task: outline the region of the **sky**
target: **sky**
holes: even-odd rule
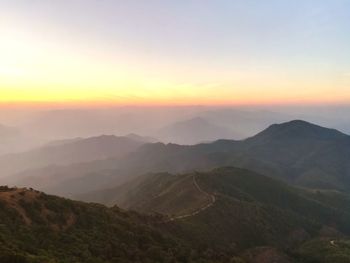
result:
[[[350,1],[342,0],[176,0],[0,0],[0,105],[15,104],[65,103],[69,104],[164,105],[226,105],[259,104],[346,104],[350,102]]]

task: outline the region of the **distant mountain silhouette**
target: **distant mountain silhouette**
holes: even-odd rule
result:
[[[138,152],[128,159],[126,163],[137,163],[143,172],[152,171],[159,171],[178,172],[196,170],[204,170],[222,166],[232,165],[253,170],[271,176],[277,177],[293,183],[314,188],[328,188],[342,190],[350,189],[350,137],[338,131],[315,125],[304,121],[297,120],[285,123],[272,125],[263,131],[252,137],[242,141],[222,140],[207,144],[202,144],[191,146],[184,146],[169,144],[151,144],[141,147]],[[133,166],[134,172],[138,172]]]
[[[2,169],[2,176],[8,175],[29,169],[33,169],[50,165],[66,165],[74,163],[94,161],[112,157],[120,157],[135,150],[145,142],[139,140],[135,140],[125,137],[119,137],[112,135],[103,135],[96,137],[92,137],[84,139],[75,139],[56,142],[25,152],[5,155],[0,157],[0,165]]]
[[[294,140],[298,139],[303,140],[334,140],[341,139],[348,136],[334,129],[330,129],[319,126],[302,120],[294,120],[292,121],[280,124],[274,124],[269,127],[260,133],[250,138],[251,141],[255,141],[282,140]]]
[[[205,171],[216,167],[233,166],[244,168],[269,176],[282,179],[290,183],[312,188],[333,189],[344,191],[350,190],[350,141],[349,136],[332,129],[325,128],[302,121],[293,121],[285,123],[272,125],[257,135],[242,141],[222,140],[190,146],[158,143],[142,145],[134,151],[119,158],[112,158],[83,164],[77,165],[51,167],[50,172],[46,169],[26,172],[16,176],[18,184],[22,185],[20,180],[28,175],[33,176],[31,182],[40,181],[45,177],[51,185],[43,188],[35,184],[31,186],[57,194],[67,195],[67,188],[70,194],[79,193],[101,189],[109,185],[116,185],[143,174],[151,172],[165,172],[178,173],[194,171]],[[64,180],[57,184],[54,179],[59,174]]]
[[[234,137],[234,139],[244,139],[252,136],[259,132],[266,127],[271,124],[276,123],[282,123],[295,118],[298,116],[292,116],[288,114],[277,112],[270,111],[266,110],[249,110],[224,108],[222,109],[210,110],[202,112],[198,115],[213,124],[231,129],[235,131],[241,137]]]

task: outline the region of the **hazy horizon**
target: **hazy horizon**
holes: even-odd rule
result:
[[[350,0],[0,0],[0,263],[141,263],[311,263],[350,263]]]

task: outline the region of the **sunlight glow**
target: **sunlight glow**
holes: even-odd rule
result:
[[[22,24],[0,23],[0,103],[51,103],[124,104],[209,104],[222,105],[260,103],[342,103],[350,100],[349,81],[347,74],[340,71],[319,68],[311,64],[299,71],[292,68],[288,64],[248,65],[244,66],[245,58],[235,61],[220,61],[213,65],[208,62],[173,58],[173,60],[165,58],[157,54],[150,54],[116,45],[105,46],[97,41],[89,41],[85,39],[77,39],[52,33],[49,28],[30,28],[22,20]],[[342,92],[334,92],[335,89]]]

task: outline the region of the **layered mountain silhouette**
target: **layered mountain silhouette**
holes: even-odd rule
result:
[[[146,142],[141,137],[136,140],[128,137],[119,137],[112,135],[103,135],[103,136],[84,138],[79,138],[68,140],[55,141],[39,148],[24,152],[0,156],[0,165],[2,169],[2,176],[13,174],[20,171],[53,165],[66,165],[74,163],[94,161],[95,160],[100,160],[112,157],[117,158],[133,151]]]
[[[161,134],[170,136],[176,140],[171,142],[183,143],[182,138],[171,130],[167,130],[166,127],[179,127],[179,130],[184,130],[196,132],[196,127],[192,128],[190,124],[201,118],[205,123],[201,125],[204,128],[208,127],[209,131],[201,130],[199,131],[205,135],[211,135],[210,141],[220,138],[228,138],[242,139],[253,135],[272,123],[278,123],[298,117],[287,114],[268,111],[258,109],[254,110],[246,110],[235,108],[218,108],[198,106],[170,107],[139,107],[119,107],[104,109],[64,109],[58,110],[40,111],[35,114],[20,126],[21,130],[31,134],[37,135],[41,138],[53,139],[60,138],[83,137],[89,137],[107,133],[108,134],[126,134],[136,132],[139,134],[146,135],[159,139],[157,135]],[[185,144],[193,144],[207,140],[198,139],[194,134],[191,135],[183,133],[187,139]],[[229,137],[212,137],[214,127],[215,135],[218,135],[217,130],[222,135],[229,135]],[[320,118],[312,118],[305,116],[307,119],[320,121]],[[322,123],[330,123],[330,121],[325,121]],[[229,134],[225,133],[228,131],[232,132]],[[187,140],[193,138],[192,142]]]
[[[28,263],[55,262],[198,262],[272,262],[349,262],[350,213],[349,180],[350,137],[336,130],[326,128],[300,120],[290,122],[272,125],[254,136],[244,140],[218,140],[214,142],[191,145],[149,143],[152,139],[131,135],[123,137],[104,136],[56,141],[37,149],[23,153],[1,156],[0,161],[4,174],[11,174],[12,184],[29,187],[93,203],[79,202],[48,195],[31,189],[0,187],[0,261],[5,263],[12,262]]]
[[[67,185],[71,186],[69,190],[70,194],[101,189],[106,186],[116,185],[143,174],[154,172],[164,172],[177,173],[209,170],[216,167],[233,166],[244,168],[269,176],[281,179],[293,184],[312,188],[331,189],[346,191],[350,189],[350,141],[349,136],[335,130],[322,127],[300,120],[279,124],[275,124],[254,136],[242,141],[220,140],[214,142],[188,146],[173,144],[154,143],[142,145],[129,153],[118,158],[112,158],[78,164],[74,164],[63,167],[59,166],[51,167],[49,173],[47,168],[24,172],[16,176],[18,185],[25,185],[22,178],[30,176],[32,182],[41,181],[45,178],[64,177],[63,181],[42,187],[35,184],[31,186],[57,194],[67,195],[67,191],[60,191]],[[78,175],[70,178],[70,174]],[[51,182],[55,180],[46,179]]]
[[[297,138],[307,140],[307,139],[330,140],[338,139],[344,137],[346,135],[334,129],[325,128],[302,120],[295,120],[280,124],[274,124],[270,126],[265,130],[257,135],[256,138],[276,139],[280,139],[285,140],[291,138]]]

